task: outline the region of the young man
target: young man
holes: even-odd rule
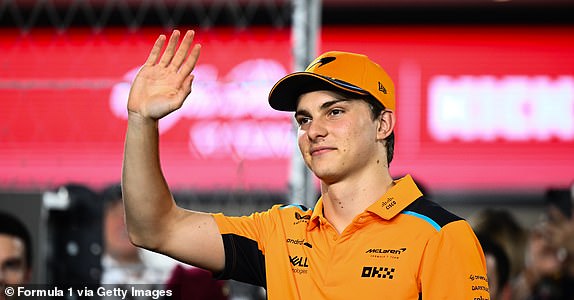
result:
[[[298,145],[307,165],[321,181],[321,197],[313,210],[300,206],[275,206],[268,211],[245,217],[229,217],[185,210],[176,206],[160,168],[158,149],[158,119],[181,107],[185,98],[191,91],[192,71],[199,56],[200,45],[192,46],[193,32],[187,31],[178,49],[179,31],[174,31],[163,54],[161,49],[167,37],[160,35],[145,63],[133,83],[128,102],[128,126],[125,149],[123,176],[124,200],[129,233],[134,243],[217,273],[222,278],[230,278],[266,287],[269,299],[344,299],[367,298],[402,299],[489,299],[484,256],[474,233],[466,222],[424,198],[409,175],[396,181],[391,178],[388,167],[392,158],[395,99],[393,83],[385,71],[365,56],[341,52],[328,52],[312,62],[306,71],[288,75],[276,84],[269,95],[270,105],[277,110],[294,111],[299,126]]]
[[[25,225],[18,219],[12,215],[4,212],[0,212],[0,287],[7,285],[13,285],[26,284],[31,280],[32,274],[32,245],[31,236]],[[0,290],[0,299],[4,298],[4,289]]]

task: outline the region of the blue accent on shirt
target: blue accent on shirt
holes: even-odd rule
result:
[[[288,205],[284,205],[279,208],[282,209],[283,209],[291,207],[296,207],[303,211],[308,211],[312,209],[301,206],[303,205],[297,204],[290,204]]]
[[[404,211],[401,213],[417,217],[422,219],[429,223],[432,226],[438,231],[442,230],[441,229],[441,226],[433,220],[430,218],[424,215],[411,211]]]

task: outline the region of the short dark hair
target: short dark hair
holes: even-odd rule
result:
[[[385,108],[378,100],[371,96],[367,96],[364,100],[369,104],[371,111],[371,116],[373,120],[376,120],[385,109]],[[394,155],[395,134],[393,130],[390,135],[385,139],[386,143],[387,161],[389,167]]]
[[[121,185],[120,183],[116,183],[108,186],[103,189],[102,194],[102,198],[104,203],[104,207],[107,208],[116,203],[121,202],[122,198],[122,190]]]
[[[478,233],[477,237],[485,255],[490,253],[496,261],[496,272],[498,275],[498,281],[499,291],[509,282],[510,274],[510,261],[508,256],[500,244],[499,244],[494,240],[483,234]]]
[[[0,220],[2,220],[0,223],[0,234],[4,234],[16,237],[20,239],[24,242],[25,248],[25,254],[26,264],[27,268],[32,268],[32,242],[30,232],[21,220],[14,216],[5,212],[0,211]]]

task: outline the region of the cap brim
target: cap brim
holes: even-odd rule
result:
[[[302,94],[314,91],[323,90],[345,91],[364,95],[369,93],[350,84],[313,73],[307,72],[297,72],[288,75],[279,80],[270,91],[268,99],[270,105],[273,109],[281,111],[295,111],[297,107],[297,103],[299,98]]]

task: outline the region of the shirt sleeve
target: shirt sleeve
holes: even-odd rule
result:
[[[474,233],[467,222],[462,219],[448,224],[441,228],[437,234],[429,240],[423,256],[421,271],[421,281],[422,299],[454,299],[458,300],[465,299],[490,299],[489,294],[485,258],[481,247]]]
[[[240,217],[231,217],[220,214],[213,215],[223,239],[225,254],[225,266],[223,272],[214,275],[219,279],[231,279],[263,287],[266,287],[265,248],[267,236],[273,232],[276,226],[273,220],[273,214],[274,208],[268,211]]]

